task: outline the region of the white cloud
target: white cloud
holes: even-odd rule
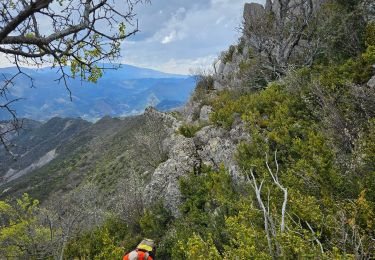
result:
[[[58,99],[53,99],[59,104],[65,104],[69,103],[66,99],[62,98],[56,98]]]
[[[0,67],[6,67],[13,66],[12,62],[10,62],[6,55],[4,53],[0,53]]]
[[[170,31],[170,34],[164,37],[161,42],[163,44],[167,44],[173,41],[176,37],[176,31],[172,31],[171,33]]]
[[[211,68],[213,62],[220,52],[224,51],[239,38],[240,33],[237,29],[241,25],[242,19],[243,5],[250,0],[160,0],[158,1],[153,1],[151,5],[141,5],[136,7],[140,29],[140,33],[124,42],[121,62],[128,63],[133,65],[157,69],[167,72],[189,74],[189,70],[199,67]],[[0,66],[8,64],[4,58],[0,55]],[[257,0],[252,2],[264,3],[266,0]]]
[[[236,42],[240,35],[239,28],[242,21],[243,5],[249,1],[243,0],[219,0],[201,1],[196,0],[188,2],[190,5],[185,4],[183,9],[179,6],[169,12],[169,18],[160,22],[158,27],[154,27],[154,32],[148,37],[131,42],[127,42],[123,45],[124,51],[124,55],[123,62],[135,65],[144,66],[168,72],[188,74],[190,70],[199,67],[211,68],[213,62],[220,52],[224,51],[232,44]],[[171,4],[177,3],[177,0],[172,0]],[[204,5],[200,3],[207,3]]]

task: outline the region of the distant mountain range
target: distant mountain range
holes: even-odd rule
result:
[[[194,79],[188,76],[165,73],[153,70],[126,65],[122,65],[118,70],[106,70],[103,76],[96,84],[83,82],[79,79],[69,79],[68,84],[72,92],[73,101],[70,101],[68,92],[63,84],[56,81],[60,76],[56,69],[51,68],[33,69],[22,69],[26,74],[32,78],[34,83],[32,89],[30,78],[23,75],[16,78],[15,83],[10,89],[9,99],[16,98],[24,98],[12,105],[19,117],[44,121],[56,116],[63,117],[79,117],[90,121],[94,121],[106,115],[116,117],[133,115],[142,113],[146,107],[153,106],[160,110],[165,111],[181,106],[186,102],[195,85]],[[14,75],[18,69],[12,67],[7,68],[0,68],[0,75],[7,77]],[[10,116],[4,111],[0,111],[0,120],[7,120]],[[66,68],[68,72],[71,68]]]

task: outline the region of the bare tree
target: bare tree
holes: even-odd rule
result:
[[[102,222],[104,217],[104,212],[100,206],[100,201],[98,198],[98,191],[94,184],[89,183],[75,190],[60,199],[56,197],[51,199],[53,205],[49,205],[43,212],[41,217],[44,221],[45,226],[48,226],[50,230],[51,241],[54,241],[52,251],[58,259],[64,259],[64,252],[68,241],[85,231]]]
[[[127,226],[133,227],[137,225],[140,218],[144,212],[144,204],[142,198],[145,184],[140,173],[138,172],[132,167],[131,171],[129,172],[129,176],[125,179],[121,180],[118,184],[116,188],[116,192],[115,196],[111,200],[110,206],[110,211],[117,215],[126,222]]]
[[[40,0],[0,0],[0,52],[12,63],[17,67],[18,71],[15,75],[3,75],[0,84],[0,112],[6,112],[11,118],[11,127],[6,131],[12,131],[20,129],[21,125],[16,113],[12,108],[12,104],[19,100],[9,98],[9,90],[15,82],[16,78],[22,75],[29,78],[32,87],[34,81],[23,71],[21,66],[40,66],[48,64],[58,69],[59,74],[56,80],[63,83],[71,96],[68,84],[68,79],[76,76],[89,81],[95,82],[102,74],[103,67],[97,63],[101,61],[110,63],[119,57],[121,41],[138,32],[138,23],[134,20],[135,16],[134,9],[135,5],[142,2],[148,2],[149,0]],[[0,129],[0,141],[1,145],[7,145],[6,132]],[[66,65],[70,65],[71,70],[67,71]]]
[[[244,33],[252,49],[263,57],[261,66],[265,69],[279,76],[284,75],[288,68],[292,64],[291,60],[297,56],[303,55],[296,60],[302,65],[308,65],[312,63],[314,55],[312,45],[311,36],[308,29],[316,15],[315,11],[320,4],[321,0],[268,0],[265,8],[255,4],[248,5],[248,10],[245,9],[245,18]],[[299,47],[300,52],[297,51]]]
[[[135,150],[136,151],[135,156],[142,159],[151,169],[155,169],[160,163],[166,160],[168,155],[163,145],[164,141],[168,135],[168,123],[164,122],[161,114],[161,113],[152,108],[148,108],[148,112],[143,115],[143,123],[141,127],[137,131],[132,133],[132,139],[133,145],[137,147]]]
[[[270,210],[270,191],[268,191],[267,196],[265,201],[264,196],[262,194],[262,190],[265,180],[263,180],[259,183],[256,178],[253,170],[251,168],[250,172],[250,176],[246,176],[248,181],[252,187],[255,193],[258,204],[263,214],[264,228],[266,234],[269,250],[270,255],[275,258],[281,255],[281,246],[276,240],[278,233],[276,226],[276,221],[275,217]],[[276,186],[282,190],[283,194],[283,202],[281,207],[280,226],[280,231],[281,233],[285,232],[286,224],[285,226],[286,209],[288,198],[288,190],[280,182],[278,177],[279,171],[279,165],[277,159],[277,153],[276,151],[274,157],[276,168],[276,172],[273,171],[269,165],[268,159],[268,155],[266,153],[266,162],[265,162],[268,172],[271,177],[273,182]]]

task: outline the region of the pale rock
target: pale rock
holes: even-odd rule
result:
[[[203,128],[197,132],[195,138],[196,146],[200,148],[197,151],[203,163],[211,166],[217,171],[222,163],[226,169],[228,169],[231,176],[234,180],[239,180],[241,177],[241,175],[235,160],[234,156],[237,150],[237,141],[231,138],[231,136],[223,129],[211,126],[208,126]]]
[[[222,74],[226,76],[230,75],[236,68],[236,65],[231,63],[226,63],[224,67],[223,72]]]
[[[368,81],[367,86],[371,88],[375,88],[375,76],[374,76]]]
[[[221,83],[220,82],[219,80],[221,79],[216,79],[214,82],[214,88],[216,91],[220,91],[225,89],[225,85]]]
[[[171,143],[174,144],[170,151],[168,160],[157,167],[151,177],[151,182],[146,187],[144,191],[143,198],[144,202],[148,205],[162,200],[166,208],[170,210],[175,217],[179,216],[179,212],[178,207],[181,203],[181,194],[179,188],[179,181],[180,177],[185,176],[192,171],[199,165],[199,161],[197,157],[195,145],[193,140],[179,135],[173,135]]]
[[[230,131],[230,136],[233,141],[237,143],[238,143],[242,141],[250,142],[251,141],[251,137],[247,130],[246,129],[245,124],[241,122],[240,123],[234,126]]]
[[[222,74],[224,69],[225,65],[220,58],[215,64],[214,66],[215,70],[215,73],[218,74]]]
[[[163,123],[166,125],[169,125],[171,130],[175,131],[180,127],[181,123],[175,118],[171,115],[166,113],[161,112],[152,107],[147,107],[145,110],[144,115],[146,116],[150,116],[156,118],[157,118]]]
[[[200,120],[203,121],[209,121],[210,114],[212,113],[212,108],[213,107],[209,106],[206,105],[202,107],[200,111]]]
[[[263,5],[256,3],[246,3],[244,7],[244,11],[243,15],[245,22],[245,26],[249,26],[252,25],[264,17],[266,13],[264,8]]]
[[[158,166],[152,175],[150,183],[146,186],[143,196],[144,203],[148,205],[159,201],[163,201],[165,207],[169,209],[175,217],[179,217],[179,206],[182,202],[181,194],[179,188],[179,179],[187,175],[204,164],[211,166],[214,170],[218,170],[222,164],[227,169],[232,179],[236,182],[243,180],[243,176],[236,162],[235,157],[237,150],[237,146],[240,141],[247,141],[251,138],[240,121],[229,133],[227,130],[213,126],[208,126],[204,127],[196,133],[194,138],[187,138],[178,134],[173,134],[169,139],[165,141],[165,145],[169,151],[169,159]]]

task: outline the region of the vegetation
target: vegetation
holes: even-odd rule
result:
[[[185,137],[190,138],[194,137],[197,132],[204,126],[200,124],[197,125],[195,124],[185,124],[181,126],[180,127],[177,132]]]
[[[308,65],[289,68],[281,78],[259,88],[253,88],[254,82],[248,81],[250,91],[245,94],[236,90],[216,92],[213,96],[211,89],[202,100],[208,100],[213,107],[210,124],[230,131],[241,120],[251,137],[251,142],[242,141],[237,147],[236,161],[243,174],[240,180],[234,181],[223,165],[217,171],[203,164],[195,169],[187,176],[180,178],[180,188],[182,199],[179,216],[174,218],[160,201],[152,205],[140,205],[139,199],[142,187],[139,179],[128,183],[129,190],[124,192],[118,201],[126,200],[133,202],[118,210],[108,207],[101,216],[102,221],[75,232],[64,240],[48,238],[48,225],[42,220],[56,210],[48,211],[26,195],[16,202],[1,201],[0,257],[16,256],[20,258],[44,256],[51,257],[56,250],[67,259],[113,259],[133,248],[142,237],[154,238],[157,243],[157,257],[161,259],[316,259],[371,259],[375,257],[375,92],[367,83],[374,74],[375,57],[374,24],[361,19],[364,24],[356,28],[355,34],[361,36],[358,43],[342,44],[348,36],[338,30],[332,31],[332,36],[321,47],[325,52]],[[107,176],[128,166],[120,156],[115,162],[108,162],[122,147],[119,141],[114,141],[100,161],[94,176],[101,185],[104,181],[102,171]],[[344,16],[345,23],[357,21],[357,14],[364,15],[356,1],[338,1],[326,7],[331,12],[328,20],[335,25],[340,14]],[[96,208],[96,199],[86,192],[94,188],[75,193],[75,210],[67,216],[93,216],[88,212],[81,212],[80,208]],[[200,128],[194,125],[183,125],[178,132],[190,139]],[[54,230],[54,234],[65,234],[66,226],[61,225]],[[257,61],[254,54],[253,66],[259,66],[261,59]],[[261,79],[263,70],[254,70]],[[120,140],[122,136],[118,134],[114,140]],[[82,207],[83,200],[89,207]],[[244,70],[251,68],[242,64]],[[24,232],[26,227],[33,232]],[[351,44],[357,48],[349,50]]]
[[[232,62],[233,56],[236,50],[236,46],[232,45],[231,45],[229,49],[225,54],[223,58],[223,63],[226,64]]]

